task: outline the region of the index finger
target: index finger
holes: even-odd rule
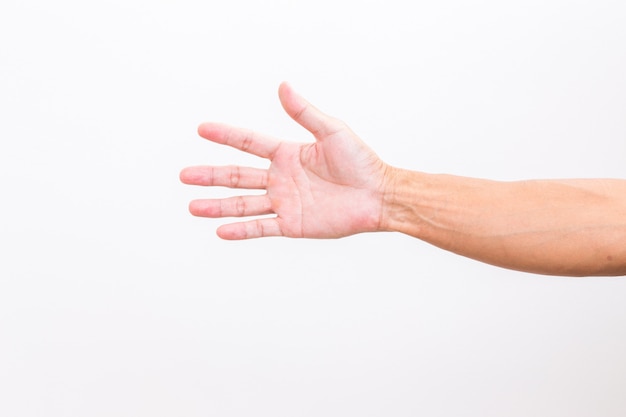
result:
[[[204,138],[219,144],[227,145],[248,153],[264,158],[272,159],[274,154],[280,145],[280,141],[271,137],[259,134],[251,130],[239,128],[217,123],[203,123],[198,128],[198,134]]]

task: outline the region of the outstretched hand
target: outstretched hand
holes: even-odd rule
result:
[[[312,238],[337,238],[359,233],[380,230],[386,174],[389,167],[342,122],[321,112],[296,93],[284,82],[279,89],[279,98],[284,109],[290,117],[314,135],[315,143],[296,143],[278,140],[252,131],[214,123],[206,123],[198,126],[199,135],[215,143],[227,145],[271,161],[268,169],[236,166],[196,166],[183,169],[180,174],[181,181],[186,184],[206,186],[222,186],[240,189],[265,189],[264,195],[247,195],[217,199],[192,200],[188,208],[193,215],[212,218],[260,216],[246,221],[222,225],[216,232],[223,239],[243,239],[273,236]]]

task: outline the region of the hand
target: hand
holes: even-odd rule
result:
[[[345,123],[324,114],[294,92],[288,84],[282,83],[279,89],[279,97],[283,107],[290,117],[314,135],[316,141],[312,143],[295,143],[277,140],[251,131],[213,123],[199,125],[199,135],[211,141],[233,147],[271,161],[268,169],[234,166],[201,166],[184,168],[180,174],[181,181],[186,184],[208,186],[223,186],[240,189],[266,189],[265,195],[250,195],[216,199],[193,200],[188,208],[193,215],[212,218],[274,215],[220,226],[216,233],[223,239],[244,239],[271,236],[310,238],[337,238],[363,232],[377,231],[380,227],[387,165],[350,130]]]

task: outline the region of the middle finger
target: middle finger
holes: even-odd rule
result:
[[[232,188],[259,189],[265,189],[267,185],[267,179],[268,175],[267,170],[257,168],[234,166],[196,166],[183,169],[180,174],[180,178],[183,183],[192,185],[213,186],[222,186]]]

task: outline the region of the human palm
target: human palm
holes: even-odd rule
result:
[[[286,84],[282,84],[279,93],[282,105],[290,116],[313,134],[317,140],[313,143],[296,143],[280,141],[251,131],[208,122],[199,127],[199,135],[216,143],[227,145],[272,161],[268,169],[235,166],[221,167],[208,166],[188,167],[181,172],[181,180],[188,184],[210,186],[223,186],[242,189],[266,189],[265,195],[251,195],[209,200],[195,200],[190,203],[191,214],[206,217],[243,217],[275,214],[275,216],[258,217],[251,220],[223,225],[218,230],[218,236],[227,239],[241,239],[271,236],[322,238],[336,238],[379,229],[382,210],[386,165],[343,123],[322,113],[299,96]]]

